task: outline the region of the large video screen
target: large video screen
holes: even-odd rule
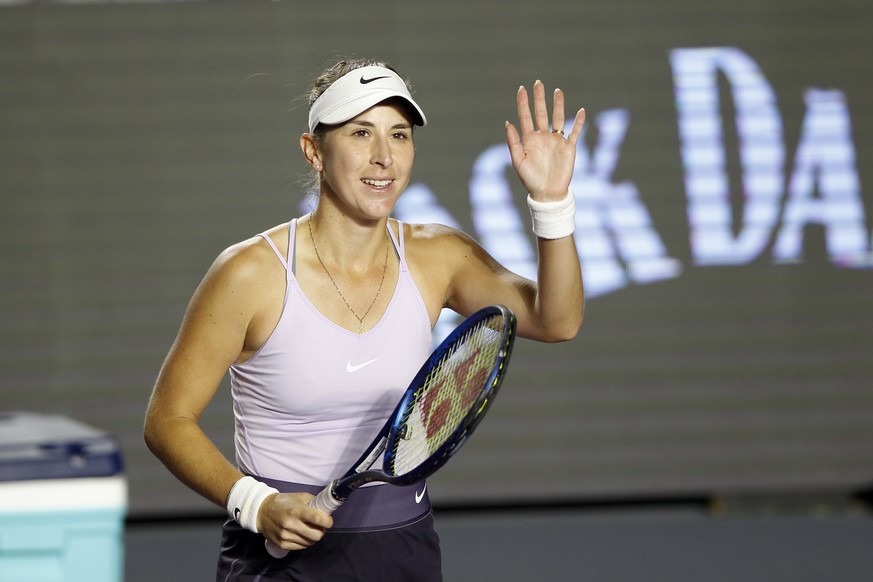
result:
[[[123,450],[133,516],[189,515],[216,510],[175,480],[145,449],[140,431],[151,387],[195,287],[217,254],[226,247],[306,211],[304,163],[296,142],[305,129],[308,83],[326,64],[341,56],[371,56],[389,61],[409,77],[430,124],[416,131],[416,163],[412,183],[396,208],[396,217],[409,222],[440,222],[463,229],[515,272],[533,275],[536,256],[526,206],[504,142],[504,120],[515,120],[515,90],[538,79],[565,92],[569,110],[585,106],[588,118],[572,187],[577,199],[576,235],[587,291],[586,321],[578,338],[558,345],[520,340],[499,397],[473,439],[430,483],[434,504],[448,506],[823,492],[847,494],[873,484],[873,102],[871,4],[848,0],[811,4],[786,0],[717,2],[697,0],[410,2],[17,2],[0,4],[0,371],[0,410],[62,414],[115,434]],[[226,380],[201,422],[227,456],[233,457],[231,407]],[[456,320],[446,313],[435,332],[437,338]]]

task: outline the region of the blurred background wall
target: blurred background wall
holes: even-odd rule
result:
[[[202,528],[211,553],[219,511],[178,484],[141,444],[142,418],[151,387],[193,290],[216,255],[227,246],[308,210],[297,138],[306,128],[306,93],[313,76],[339,56],[385,58],[409,77],[430,124],[416,132],[417,159],[412,184],[396,210],[398,218],[458,225],[519,273],[531,274],[534,249],[520,187],[508,164],[502,123],[515,119],[515,90],[538,79],[565,91],[569,111],[584,106],[589,116],[572,187],[577,197],[577,238],[588,291],[587,323],[577,340],[559,345],[519,344],[499,400],[469,446],[431,482],[431,496],[444,518],[448,568],[465,561],[457,540],[495,538],[522,527],[596,548],[610,527],[642,548],[675,536],[707,555],[732,542],[738,550],[724,579],[749,579],[759,552],[743,553],[749,531],[810,532],[797,546],[756,546],[763,556],[792,556],[763,572],[780,574],[791,559],[793,579],[817,579],[817,557],[804,546],[826,548],[820,563],[844,564],[844,577],[870,566],[856,549],[872,541],[865,500],[873,477],[873,193],[873,127],[870,24],[873,8],[864,2],[634,0],[375,2],[223,1],[163,2],[0,2],[0,409],[64,414],[113,433],[121,444],[130,486],[128,564],[159,566],[141,556],[181,527]],[[569,579],[584,579],[586,563],[594,579],[628,579],[627,560],[638,557],[639,572],[657,572],[667,549],[651,564],[632,548],[612,561],[562,550],[557,567]],[[232,429],[228,393],[223,388],[202,421],[210,436],[232,456]],[[702,579],[692,567],[644,579]],[[550,541],[531,555],[534,566],[556,546]],[[680,552],[675,563],[696,564],[690,553]]]

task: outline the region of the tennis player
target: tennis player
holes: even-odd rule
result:
[[[431,331],[444,307],[466,316],[488,304],[504,304],[516,313],[519,336],[546,342],[566,341],[576,336],[583,320],[584,298],[579,259],[574,242],[575,200],[569,188],[585,111],[578,111],[565,136],[564,95],[555,89],[550,119],[543,83],[517,92],[518,128],[507,121],[505,130],[512,163],[525,189],[539,248],[536,282],[507,271],[468,235],[446,226],[404,224],[388,217],[409,182],[415,156],[414,129],[427,123],[407,84],[391,66],[375,61],[343,60],[319,75],[310,94],[308,129],[299,140],[302,152],[318,179],[318,208],[233,246],[221,253],[198,286],[157,380],[146,415],[145,438],[150,449],[180,480],[205,498],[227,509],[216,580],[227,581],[311,580],[441,581],[440,553],[425,482],[407,486],[379,485],[361,488],[332,517],[307,506],[313,495],[353,464],[383,424],[432,348]],[[226,460],[197,423],[229,369],[235,422],[235,464]],[[265,551],[264,538],[291,552],[275,560]]]

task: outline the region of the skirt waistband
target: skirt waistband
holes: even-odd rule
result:
[[[335,533],[369,531],[399,527],[415,522],[432,511],[425,480],[411,485],[403,486],[381,483],[362,487],[354,491],[347,500],[333,515],[334,525],[331,531]],[[322,486],[295,483],[254,476],[258,480],[284,493],[298,493],[303,492],[315,495],[322,491]]]

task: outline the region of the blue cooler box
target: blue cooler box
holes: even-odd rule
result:
[[[123,551],[124,519],[127,507],[127,488],[118,444],[105,433],[65,417],[23,413],[0,413],[0,582],[120,582],[123,578]]]

